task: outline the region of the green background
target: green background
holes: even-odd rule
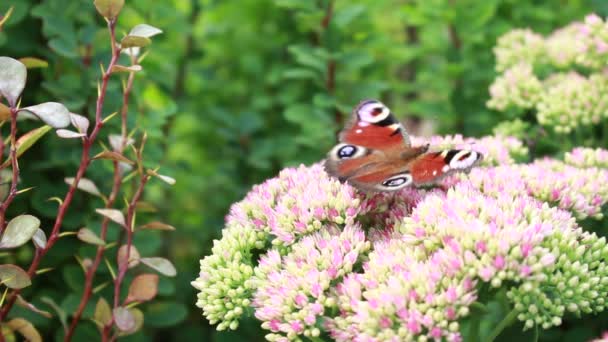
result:
[[[491,129],[506,116],[487,109],[488,87],[496,75],[492,50],[498,36],[514,28],[527,27],[544,34],[592,12],[605,17],[608,13],[608,2],[600,0],[558,0],[534,1],[512,0],[388,0],[338,1],[279,0],[165,1],[128,0],[118,20],[118,38],[136,24],[147,23],[165,31],[154,40],[136,78],[129,112],[130,126],[145,129],[150,137],[145,156],[150,167],[161,165],[163,173],[178,179],[174,187],[152,181],[144,197],[159,208],[159,212],[143,219],[159,219],[177,227],[177,231],[136,235],[136,245],[143,256],[167,256],[178,268],[177,278],[162,278],[158,299],[141,306],[145,313],[145,329],[125,340],[179,340],[232,341],[262,339],[264,334],[253,320],[244,322],[237,332],[217,333],[202,316],[195,304],[196,293],[189,283],[198,276],[198,261],[210,251],[212,240],[219,237],[229,205],[243,197],[252,185],[275,175],[281,167],[319,161],[335,142],[335,136],[356,103],[365,98],[381,98],[401,120],[407,118],[411,129],[426,134],[461,133],[468,136],[491,134]],[[49,68],[29,70],[23,105],[52,101],[62,102],[73,112],[92,117],[100,62],[107,64],[110,55],[107,30],[90,0],[3,0],[0,7],[2,14],[12,5],[15,13],[0,32],[0,56],[43,58],[49,62]],[[56,204],[45,199],[63,195],[68,188],[62,178],[73,176],[81,154],[77,140],[61,140],[49,134],[20,160],[22,187],[37,186],[33,192],[14,201],[9,217],[26,212],[40,217],[48,230],[56,211]],[[54,267],[53,271],[37,278],[23,294],[42,308],[41,296],[49,296],[68,312],[73,312],[79,300],[83,274],[73,255],[90,256],[95,250],[70,237],[61,240],[44,260],[42,267]],[[84,225],[99,230],[100,218],[93,211],[103,205],[100,200],[79,192],[62,228],[73,231]],[[13,314],[26,316],[48,339],[62,333],[58,319],[49,320],[15,307]],[[95,163],[87,174],[105,193],[109,192],[110,163]],[[120,80],[116,76],[110,84],[105,114],[118,110],[121,102]],[[77,331],[77,340],[98,339],[94,323],[85,319]],[[34,250],[23,247],[10,261],[27,266]],[[110,278],[107,269],[101,266],[96,285]],[[119,128],[111,125],[102,132],[103,137]],[[582,325],[576,338],[588,338]],[[118,236],[118,227],[111,227],[111,240]],[[84,315],[90,318],[96,297]],[[19,127],[24,130],[36,125],[25,123]]]

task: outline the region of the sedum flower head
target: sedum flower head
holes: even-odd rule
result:
[[[451,148],[462,149],[474,149],[485,156],[481,164],[485,166],[507,164],[513,164],[518,159],[527,156],[528,152],[527,148],[523,145],[522,141],[516,138],[507,136],[487,136],[479,138],[465,138],[461,135],[457,135],[437,136],[433,136],[429,138],[424,138],[412,137],[412,143],[416,145],[421,145],[426,143],[430,144],[432,150],[453,149]]]
[[[251,281],[257,289],[252,302],[255,309],[255,315],[262,323],[263,328],[272,331],[266,337],[269,341],[288,339],[295,339],[298,335],[317,336],[321,333],[316,325],[317,319],[324,315],[326,308],[335,307],[335,302],[328,296],[332,283],[351,272],[360,255],[369,248],[369,242],[365,242],[365,233],[357,226],[346,226],[342,231],[335,227],[329,227],[305,237],[293,245],[291,252],[282,257],[276,249],[261,258],[255,276]]]
[[[573,73],[560,74],[553,80],[547,81],[547,88],[541,97],[537,105],[537,119],[542,125],[552,127],[556,133],[568,133],[580,126],[588,126],[599,123],[603,119],[608,118],[608,78],[602,74],[593,74],[589,78]]]
[[[496,70],[500,72],[504,71],[514,66],[523,62],[530,65],[538,63],[544,57],[545,43],[543,37],[529,29],[516,29],[510,31],[498,38],[497,43],[493,50],[496,58]]]
[[[583,25],[580,26],[578,34],[576,36],[582,46],[576,60],[577,64],[590,68],[599,70],[600,69],[605,68],[608,62],[608,23],[595,14],[590,14],[585,19]]]
[[[581,168],[585,168],[596,167],[601,168],[608,169],[608,150],[600,148],[593,149],[589,148],[579,147],[574,149],[570,152],[567,152],[564,157],[565,162],[570,165]]]
[[[504,111],[510,109],[529,109],[534,107],[541,97],[543,93],[543,89],[542,84],[533,72],[532,65],[524,62],[515,65],[509,68],[493,82],[489,89],[491,98],[487,103],[487,107],[500,111]]]
[[[577,61],[578,56],[585,50],[585,45],[584,41],[580,39],[580,36],[585,29],[585,25],[579,22],[575,22],[555,31],[547,37],[545,42],[546,54],[549,64],[550,64],[558,68],[565,68],[572,67]]]
[[[595,168],[578,168],[556,160],[546,159],[527,164],[521,164],[495,167],[483,170],[475,169],[465,177],[478,189],[487,194],[496,195],[503,193],[517,194],[526,193],[546,203],[572,212],[577,218],[582,219],[590,217],[600,220],[603,216],[601,208],[608,200],[608,170]]]
[[[254,187],[244,200],[233,205],[226,220],[226,225],[220,240],[215,240],[212,254],[201,260],[201,273],[192,285],[200,291],[196,305],[203,309],[203,313],[212,324],[218,324],[218,330],[238,328],[238,320],[251,303],[252,289],[249,281],[253,274],[254,267],[257,260],[253,259],[253,252],[266,248],[270,244],[287,248],[303,236],[308,235],[330,224],[352,224],[359,211],[360,200],[354,189],[328,177],[320,163],[309,167],[289,168],[282,171],[279,176]]]

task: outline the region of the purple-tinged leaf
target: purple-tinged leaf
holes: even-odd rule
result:
[[[136,321],[134,315],[127,309],[123,307],[118,307],[113,310],[114,321],[119,330],[126,332],[132,331],[136,326]]]
[[[12,219],[8,224],[0,240],[0,248],[15,248],[24,244],[33,237],[40,225],[40,220],[34,216],[30,215],[21,215]]]
[[[15,265],[9,264],[0,265],[0,282],[9,288],[14,289],[21,289],[31,285],[31,280],[28,274],[24,270],[19,267]]]
[[[89,179],[85,178],[81,178],[77,186],[78,189],[94,195],[102,197],[102,195],[96,185]],[[69,178],[65,178],[65,182],[69,185],[72,185],[74,181],[74,177],[67,177]]]
[[[19,109],[19,116],[27,118],[37,118],[49,125],[55,128],[64,128],[70,125],[70,113],[66,107],[63,104],[55,102],[46,102],[44,103]]]
[[[125,220],[125,218],[123,214],[120,210],[114,209],[96,209],[97,213],[108,218],[114,222],[124,227],[126,227]]]
[[[129,253],[128,268],[132,268],[138,265],[140,261],[140,254],[135,246],[131,245],[131,247]],[[127,245],[122,245],[119,249],[117,255],[117,261],[119,265],[123,264],[128,261],[126,259],[127,255]]]
[[[89,119],[81,115],[73,113],[70,113],[70,120],[72,125],[76,128],[78,132],[83,133],[87,133],[90,124]]]
[[[157,28],[150,25],[144,24],[139,24],[132,28],[130,32],[129,33],[130,36],[136,36],[149,38],[156,35],[161,34],[163,31]]]
[[[85,227],[84,227],[79,230],[77,234],[77,238],[82,241],[91,244],[101,246],[105,245],[105,241],[98,237],[94,232],[89,229]]]
[[[24,64],[10,57],[0,57],[0,94],[6,98],[11,106],[16,106],[18,98],[19,98],[25,86],[27,75],[27,71]]]
[[[61,137],[59,138],[70,139],[77,138],[81,138],[86,136],[86,133],[82,133],[76,132],[70,130],[64,129],[58,129],[56,132],[57,136]]]
[[[32,240],[35,246],[40,249],[44,249],[46,247],[47,239],[45,233],[41,228],[37,229],[32,238]]]
[[[144,321],[144,315],[142,311],[136,308],[128,308],[129,311],[133,317],[135,322],[135,324],[133,328],[127,331],[121,331],[117,334],[120,336],[124,336],[132,334],[138,331],[142,328]]]
[[[118,152],[122,150],[123,148],[123,137],[120,135],[114,135],[110,134],[108,138],[111,146],[114,151]],[[125,148],[133,144],[135,139],[129,138],[128,137],[124,143]]]
[[[159,278],[157,274],[140,274],[134,278],[130,285],[128,294],[127,298],[127,302],[134,302],[132,301],[143,302],[148,301],[152,299],[157,295]]]
[[[168,260],[164,258],[158,257],[150,257],[148,258],[141,258],[140,261],[144,264],[162,274],[166,276],[173,277],[178,273],[172,263]]]

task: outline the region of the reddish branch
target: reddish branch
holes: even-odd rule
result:
[[[141,198],[144,189],[150,176],[146,174],[142,174],[139,185],[131,201],[128,206],[126,221],[126,241],[125,254],[124,258],[117,258],[118,262],[118,272],[115,280],[114,281],[114,298],[113,307],[117,308],[121,305],[120,300],[120,295],[122,283],[129,267],[130,260],[130,255],[134,230],[134,221],[137,204]],[[110,338],[110,334],[114,321],[113,315],[111,319],[104,327],[102,334],[102,341],[114,340],[114,337]],[[138,158],[141,166],[141,154]],[[118,252],[120,254],[120,248]]]
[[[98,246],[95,258],[90,267],[86,270],[84,291],[77,309],[73,316],[70,326],[65,336],[64,341],[70,341],[93,291],[93,285],[94,277],[98,268],[101,263],[105,250],[105,246]],[[119,152],[123,153],[127,140],[127,118],[129,98],[133,83],[134,77],[134,73],[130,73],[123,95],[123,102],[121,110],[121,116],[122,120],[121,127],[121,143]],[[105,206],[106,210],[112,208],[120,191],[122,183],[121,171],[118,162],[114,161],[113,166],[114,170],[113,179],[113,186]],[[108,226],[111,220],[105,216],[102,223],[100,236],[102,240],[106,240]],[[134,58],[132,58],[132,64],[136,64]]]
[[[81,180],[92,160],[90,155],[90,151],[103,125],[103,106],[109,80],[113,66],[117,63],[119,57],[120,51],[116,43],[115,31],[116,19],[112,19],[107,21],[111,39],[112,56],[110,62],[102,77],[102,81],[97,100],[96,106],[95,125],[89,136],[83,138],[83,147],[80,164],[74,180],[59,207],[56,219],[46,245],[44,248],[36,248],[35,255],[27,272],[31,279],[34,277],[42,259],[54,245],[59,238],[60,231],[64,218],[71,203],[79,182]],[[21,290],[14,290],[8,298],[6,303],[0,312],[0,321],[4,320],[14,304]]]
[[[11,146],[9,158],[10,158],[12,171],[12,176],[10,189],[7,197],[4,201],[0,206],[0,235],[2,234],[5,228],[6,212],[7,209],[14,199],[17,193],[17,185],[19,177],[19,170],[17,158],[17,148],[16,144],[17,126],[17,108],[13,105],[11,105],[10,110],[11,119],[10,140]]]

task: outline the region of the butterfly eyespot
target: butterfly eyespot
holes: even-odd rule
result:
[[[356,158],[364,155],[368,150],[363,147],[354,145],[346,144],[340,144],[335,146],[329,154],[330,158],[339,160]]]
[[[337,154],[340,159],[349,158],[353,156],[356,153],[357,149],[355,146],[351,145],[347,145],[342,147],[337,151]]]
[[[471,167],[481,159],[481,154],[475,151],[469,150],[452,150],[447,153],[446,157],[446,161],[451,169],[459,170],[466,169]]]
[[[411,184],[413,180],[412,175],[407,172],[393,176],[382,182],[382,190],[397,190],[407,186]]]
[[[390,111],[385,105],[378,101],[374,100],[370,100],[363,103],[358,107],[356,111],[359,118],[361,120],[368,123],[377,123],[388,118],[390,115]]]

